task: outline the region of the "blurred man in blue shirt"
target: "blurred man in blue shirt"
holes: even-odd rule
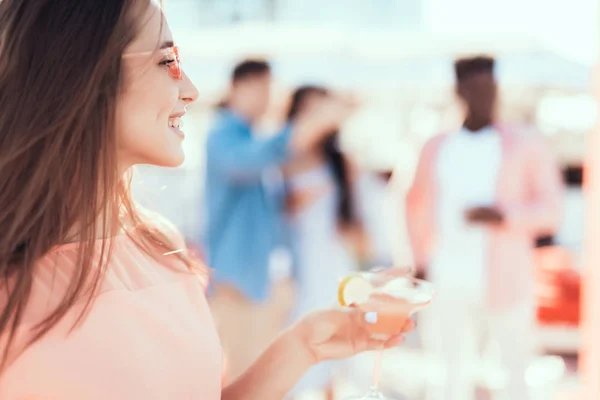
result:
[[[273,260],[285,243],[284,189],[280,167],[292,157],[321,141],[348,113],[348,107],[334,100],[320,111],[291,126],[285,126],[277,133],[267,138],[258,137],[252,127],[265,113],[269,104],[271,87],[270,64],[261,60],[247,60],[237,65],[232,74],[230,92],[226,103],[219,112],[207,139],[207,172],[205,193],[207,212],[206,248],[210,267],[214,268],[213,282],[214,286],[211,303],[223,344],[229,360],[229,373],[232,378],[245,369],[282,326],[274,319],[272,310],[270,269]]]

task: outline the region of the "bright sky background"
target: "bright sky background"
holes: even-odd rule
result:
[[[599,0],[277,0],[277,20],[281,23],[311,22],[323,27],[331,27],[340,23],[366,27],[389,29],[397,27],[403,30],[417,29],[443,34],[468,34],[489,36],[496,34],[517,34],[530,39],[537,39],[552,49],[575,60],[590,64],[595,62],[600,40],[600,21]],[[177,16],[172,20],[173,25],[204,27],[230,23],[232,13],[237,7],[243,19],[265,18],[265,0],[167,0],[167,9],[171,8]]]
[[[598,9],[599,0],[426,0],[425,24],[427,29],[442,33],[520,33],[537,38],[553,49],[576,60],[590,64],[595,61],[598,50],[600,13]]]

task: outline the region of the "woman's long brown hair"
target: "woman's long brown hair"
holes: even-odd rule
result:
[[[149,251],[149,246],[156,244],[166,251],[176,250],[176,245],[161,229],[151,225],[136,208],[130,196],[128,180],[118,174],[116,155],[115,114],[122,83],[122,54],[129,43],[134,39],[150,0],[1,0],[0,5],[0,297],[6,291],[6,302],[0,304],[0,341],[5,346],[0,352],[0,373],[6,365],[9,351],[31,295],[36,262],[55,246],[70,241],[75,230],[79,246],[76,271],[59,306],[35,327],[29,344],[38,340],[61,320],[74,304],[84,298],[87,302],[82,317],[89,308],[110,256],[110,240],[103,240],[99,256],[96,239],[101,231],[106,238],[114,234],[115,222],[121,225],[125,219],[135,230],[136,243]],[[184,251],[177,255],[191,268],[197,265]],[[101,268],[91,268],[96,262]]]

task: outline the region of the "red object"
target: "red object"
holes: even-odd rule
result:
[[[557,246],[550,246],[537,249],[535,255],[536,273],[537,317],[538,322],[543,325],[563,325],[580,326],[580,301],[581,295],[580,291],[581,281],[580,274],[574,269],[572,256],[567,249]]]

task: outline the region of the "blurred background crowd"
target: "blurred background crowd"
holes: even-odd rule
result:
[[[311,309],[336,305],[338,281],[351,272],[393,265],[410,266],[437,286],[438,297],[430,309],[418,317],[418,329],[401,348],[387,352],[381,385],[397,398],[470,400],[475,398],[548,399],[578,380],[578,354],[581,349],[580,314],[584,204],[583,179],[586,136],[595,125],[598,111],[590,75],[598,50],[598,6],[594,0],[573,0],[568,2],[465,0],[168,0],[164,6],[180,49],[184,68],[202,92],[186,116],[185,163],[180,169],[139,168],[135,180],[137,200],[171,219],[214,272],[210,300],[225,350],[227,380],[236,376],[280,330]],[[367,386],[372,372],[372,354],[311,370],[290,396],[301,399],[333,399]],[[460,331],[439,339],[455,323]]]

